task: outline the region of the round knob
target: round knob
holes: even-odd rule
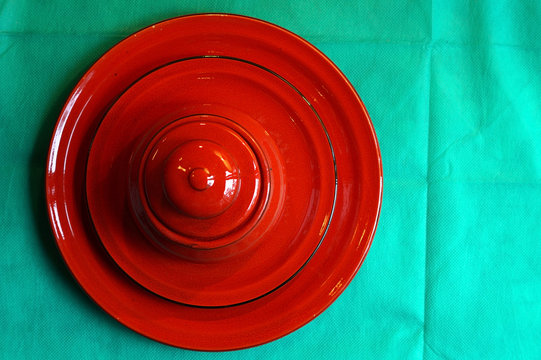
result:
[[[191,171],[189,177],[189,182],[191,186],[194,190],[203,191],[210,187],[214,184],[214,176],[210,174],[209,170],[205,168],[197,168],[192,170]]]
[[[204,140],[192,140],[184,143],[175,149],[168,157],[165,162],[163,181],[163,187],[166,196],[174,207],[187,216],[195,218],[206,219],[216,216],[224,212],[232,203],[235,199],[240,186],[239,172],[232,157],[219,145],[213,142]],[[156,151],[160,151],[159,143]]]

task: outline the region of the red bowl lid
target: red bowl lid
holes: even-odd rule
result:
[[[60,250],[70,270],[87,293],[112,316],[139,333],[170,345],[201,350],[223,350],[249,347],[276,339],[307,323],[326,308],[349,283],[365,257],[372,240],[379,215],[382,187],[382,168],[377,140],[369,116],[355,90],[334,64],[312,45],[286,30],[260,20],[235,15],[207,14],[174,18],[143,29],[116,45],[92,66],[73,91],[62,112],[52,138],[47,167],[46,190],[50,220]]]

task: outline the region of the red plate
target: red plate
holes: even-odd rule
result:
[[[226,350],[255,346],[278,338],[307,323],[329,306],[350,282],[365,257],[373,237],[379,215],[382,187],[382,170],[377,140],[366,110],[352,86],[331,61],[309,43],[280,27],[255,19],[233,15],[207,14],[174,18],[144,29],[111,48],[82,78],[65,105],[54,132],[49,153],[46,186],[49,215],[60,251],[78,282],[97,303],[120,322],[143,335],[174,346],[203,350]]]

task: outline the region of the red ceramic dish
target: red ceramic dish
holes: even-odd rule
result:
[[[259,20],[234,15],[206,14],[174,18],[144,29],[116,45],[91,67],[74,89],[63,110],[51,141],[46,178],[46,191],[50,219],[59,248],[70,270],[87,293],[113,317],[137,332],[170,345],[199,350],[226,350],[250,347],[276,339],[300,327],[322,312],[346,288],[364,259],[374,235],[381,203],[382,173],[377,140],[367,112],[351,85],[331,61],[309,43],[284,29]]]

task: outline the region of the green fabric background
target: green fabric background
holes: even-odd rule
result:
[[[216,1],[60,1],[0,0],[0,325],[0,358],[76,359],[219,359],[350,358],[432,359],[441,358],[541,358],[541,1],[398,0],[394,1],[288,1],[262,2],[242,0]],[[166,18],[197,12],[232,12],[262,18],[292,30],[318,46],[345,72],[366,104],[378,134],[384,166],[384,194],[380,223],[371,251],[351,286],[325,313],[295,333],[270,344],[251,349],[220,354],[185,351],[153,342],[122,326],[92,303],[69,275],[54,244],[45,209],[43,187],[46,152],[56,119],[66,98],[82,74],[111,46],[139,28]]]

